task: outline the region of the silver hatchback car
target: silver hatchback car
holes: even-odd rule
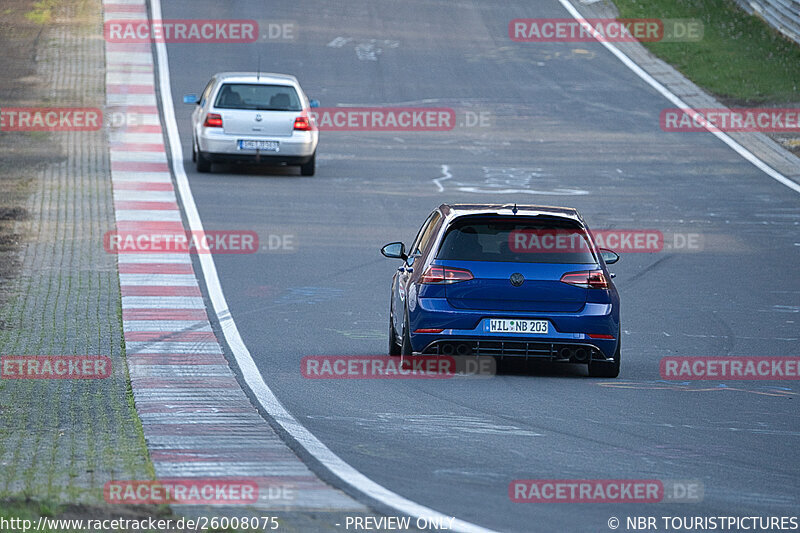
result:
[[[213,162],[249,162],[269,164],[299,165],[302,176],[313,176],[315,171],[315,157],[319,133],[309,109],[318,106],[318,102],[308,99],[294,76],[282,74],[246,72],[217,73],[208,83],[200,97],[193,94],[183,96],[184,103],[197,105],[192,115],[192,156],[198,172],[209,172]]]

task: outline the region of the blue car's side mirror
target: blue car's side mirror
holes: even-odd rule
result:
[[[320,105],[319,101],[315,99],[311,99],[309,102],[310,109],[311,108],[318,108]]]
[[[396,242],[385,245],[381,250],[382,255],[388,258],[399,259],[407,260],[407,256],[405,252],[405,245],[401,242]]]
[[[188,94],[183,96],[183,103],[186,104],[197,104],[199,103],[198,96],[195,94]]]
[[[618,254],[610,250],[606,249],[600,249],[601,254],[605,263],[609,265],[616,263],[620,258]]]

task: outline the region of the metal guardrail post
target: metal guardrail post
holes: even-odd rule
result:
[[[769,24],[795,42],[800,45],[800,0],[733,0],[749,14],[754,14],[765,20]]]

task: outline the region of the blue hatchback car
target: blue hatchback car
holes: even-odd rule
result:
[[[597,248],[588,229],[578,212],[571,208],[528,205],[445,205],[431,212],[408,250],[401,241],[385,245],[381,251],[384,256],[399,259],[403,262],[393,277],[389,327],[389,355],[434,354],[533,358],[558,362],[587,364],[590,376],[617,377],[620,369],[620,335],[619,296],[606,266],[620,259],[616,252]]]

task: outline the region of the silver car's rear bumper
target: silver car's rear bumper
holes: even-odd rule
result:
[[[277,137],[241,135],[226,133],[218,128],[202,128],[197,140],[200,152],[210,155],[229,156],[225,159],[241,159],[245,160],[254,159],[258,154],[263,159],[272,159],[276,160],[295,157],[308,158],[314,154],[318,143],[318,132],[296,131],[290,136]],[[275,141],[279,143],[279,150],[275,152],[269,151],[243,150],[238,148],[239,140]]]

